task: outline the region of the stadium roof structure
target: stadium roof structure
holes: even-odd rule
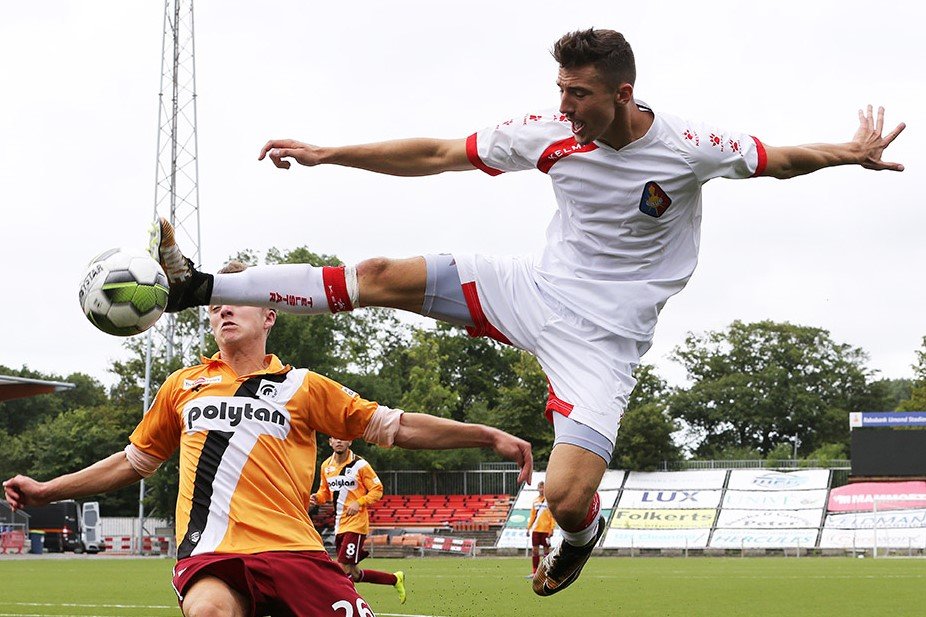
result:
[[[0,402],[8,400],[58,392],[75,388],[75,384],[64,382],[60,382],[25,378],[12,376],[0,375]]]

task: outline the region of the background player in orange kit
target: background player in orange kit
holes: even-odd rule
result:
[[[395,586],[402,604],[406,602],[406,591],[404,583],[404,574],[401,570],[394,573],[359,568],[359,563],[370,554],[362,547],[370,528],[368,507],[383,497],[383,486],[375,472],[367,461],[350,450],[351,441],[332,437],[328,440],[334,454],[322,463],[319,490],[310,497],[310,506],[332,501],[335,509],[335,531],[337,562],[353,581]]]
[[[180,447],[180,477],[176,513],[178,558],[172,582],[185,616],[241,616],[283,614],[304,617],[329,617],[341,608],[365,615],[371,611],[342,570],[330,560],[308,514],[315,464],[317,430],[348,440],[360,437],[377,445],[424,449],[487,447],[520,465],[520,481],[529,481],[532,469],[530,444],[495,428],[391,409],[366,400],[336,382],[308,370],[285,365],[274,355],[265,353],[267,337],[277,318],[273,309],[225,305],[209,305],[208,316],[220,352],[196,365],[170,374],[124,449],[84,469],[43,482],[19,474],[3,483],[6,500],[14,509],[116,490],[150,475]],[[225,267],[224,272],[241,271],[243,263]]]
[[[555,522],[547,504],[544,489],[545,484],[542,480],[538,485],[538,495],[533,501],[529,520],[527,526],[527,534],[531,538],[532,556],[532,569],[530,579],[534,576],[540,561],[540,548],[543,547],[543,556],[547,555],[550,549],[550,538],[554,528]]]

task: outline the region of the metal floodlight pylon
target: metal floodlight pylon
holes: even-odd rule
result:
[[[198,157],[193,0],[165,0],[164,7],[155,189],[153,216],[155,222],[161,217],[167,218],[174,227],[178,243],[195,264],[201,264],[199,195],[198,184]],[[155,327],[149,329],[146,344],[144,411],[149,408],[151,395],[151,369],[153,349],[163,349],[168,363],[175,357],[186,359],[196,350],[204,349],[204,313],[198,308],[197,327],[187,333],[179,329],[176,314],[164,315]],[[142,553],[144,527],[144,506],[145,484],[143,479],[139,491],[139,507],[136,552]]]

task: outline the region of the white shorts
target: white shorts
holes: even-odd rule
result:
[[[536,278],[533,259],[523,257],[493,257],[478,255],[454,255],[467,304],[475,326],[468,328],[472,336],[487,336],[530,352],[537,358],[550,383],[550,397],[547,404],[547,415],[550,420],[554,411],[591,428],[605,437],[614,445],[621,420],[636,382],[632,372],[651,343],[632,340],[606,330],[578,316],[543,292]]]

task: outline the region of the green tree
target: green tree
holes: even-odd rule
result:
[[[818,461],[820,465],[829,465],[834,461],[848,459],[848,450],[845,444],[841,443],[827,443],[820,446],[806,456],[807,460]]]
[[[66,382],[75,384],[75,388],[56,393],[16,399],[0,402],[0,429],[11,435],[16,435],[68,410],[83,406],[93,406],[105,402],[106,398],[105,388],[95,379],[82,373],[74,373],[65,378],[55,374],[47,374],[24,367],[20,369],[13,369],[0,365],[0,374],[10,376],[49,381]]]
[[[664,461],[672,461],[680,458],[680,450],[672,436],[678,429],[677,424],[666,414],[666,403],[671,390],[651,365],[640,365],[635,372],[637,383],[630,397],[627,409],[622,418],[617,438],[615,452],[609,467],[616,469],[651,471],[661,468]]]
[[[900,404],[911,397],[914,383],[912,379],[880,379],[870,383],[871,395],[871,399],[868,403],[868,410],[873,411],[888,411],[897,410]]]
[[[736,321],[725,330],[710,332],[702,336],[689,335],[684,344],[674,349],[673,358],[684,366],[693,385],[671,396],[669,411],[671,416],[686,423],[700,438],[694,453],[702,457],[717,457],[732,449],[754,450],[764,456],[783,443],[792,443],[796,435],[803,451],[812,451],[826,443],[848,443],[847,414],[862,410],[871,398],[865,352],[833,341],[829,333],[822,329],[768,321],[748,324]]]
[[[926,410],[926,337],[923,337],[923,348],[917,351],[917,361],[914,367],[914,380],[909,397],[902,401],[897,407],[898,411],[922,411]]]
[[[511,367],[516,379],[499,388],[498,402],[494,408],[476,407],[469,414],[470,421],[494,426],[528,441],[532,444],[534,459],[541,465],[547,461],[552,449],[554,436],[552,427],[546,417],[545,410],[548,393],[546,377],[535,357],[524,351],[518,351],[512,356],[514,361]]]
[[[110,405],[87,408],[83,407],[66,411],[53,418],[48,418],[7,442],[4,456],[0,465],[0,475],[5,478],[20,473],[40,479],[47,479],[79,470],[123,449],[128,442],[128,427],[134,426],[138,412]],[[128,487],[99,497],[102,512],[107,516],[130,516],[137,508],[137,488]]]

